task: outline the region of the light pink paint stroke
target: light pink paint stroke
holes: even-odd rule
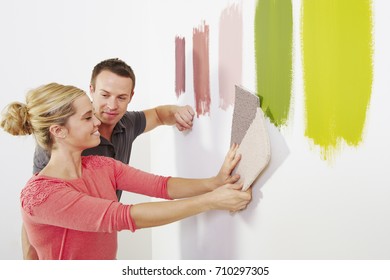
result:
[[[175,79],[175,88],[176,96],[178,99],[180,95],[185,92],[185,38],[183,37],[176,36],[175,39]]]
[[[243,49],[242,45],[243,37],[243,22],[241,5],[234,4],[223,10],[221,14],[219,26],[219,75],[219,94],[220,100],[219,107],[225,110],[230,106],[234,106],[235,94],[235,85],[241,85],[242,81],[242,61]]]
[[[210,95],[209,65],[209,26],[204,23],[198,28],[193,28],[193,62],[194,82],[195,102],[197,117],[200,115],[210,114],[210,106],[211,102]]]

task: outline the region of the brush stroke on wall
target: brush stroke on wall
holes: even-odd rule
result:
[[[292,35],[293,31],[292,8],[291,0],[262,0],[257,3],[255,18],[255,49],[257,76],[257,91],[259,96],[262,109],[275,125],[279,127],[287,123],[290,109],[292,77]]]
[[[315,145],[319,145],[323,159],[331,159],[339,147],[342,139],[349,145],[356,146],[362,141],[362,136],[370,99],[373,75],[372,56],[372,17],[371,2],[367,0],[302,0],[302,45],[305,92],[306,120],[306,136],[313,140]]]
[[[203,22],[203,24],[197,28],[193,28],[193,67],[194,77],[195,107],[196,107],[197,117],[210,113],[210,105],[211,101],[210,97],[209,62],[209,26]]]
[[[219,79],[219,96],[220,100],[219,107],[225,111],[229,106],[233,106],[235,98],[235,84],[242,84],[242,54],[243,50],[242,47],[243,27],[242,10],[241,5],[233,4],[222,11],[219,24],[219,73],[218,71]]]
[[[175,39],[175,87],[175,91],[177,98],[183,93],[185,92],[185,38],[183,37],[176,36]]]

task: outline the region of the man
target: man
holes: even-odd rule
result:
[[[92,72],[90,87],[90,93],[92,100],[95,115],[101,122],[99,129],[101,142],[98,146],[84,151],[82,155],[101,155],[111,157],[121,161],[126,164],[129,163],[132,145],[133,141],[141,134],[149,131],[160,125],[175,125],[181,131],[191,129],[193,123],[194,111],[190,106],[179,106],[171,105],[159,106],[155,108],[138,112],[131,112],[127,111],[127,107],[134,95],[135,79],[134,73],[130,66],[120,59],[115,58],[102,61],[95,66]],[[43,169],[49,160],[50,155],[38,145],[35,151],[33,172],[36,173]],[[24,259],[38,259],[35,249],[30,244],[26,233],[24,227],[22,229],[22,246]],[[118,201],[121,196],[121,191],[117,191]]]

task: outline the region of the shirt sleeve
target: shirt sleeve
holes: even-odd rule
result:
[[[117,189],[145,195],[153,197],[167,199],[171,199],[168,194],[167,184],[170,177],[160,176],[145,172],[140,170],[124,164],[118,161],[114,161],[115,169],[114,167],[115,172],[116,186]]]
[[[60,182],[44,180],[45,181],[38,181],[33,183],[22,191],[21,198],[22,209],[34,223],[45,224],[82,231],[97,232],[109,232],[118,231],[126,229],[133,231],[135,230],[135,226],[130,216],[130,205],[122,205],[121,203],[105,199],[93,197],[77,191],[72,188],[67,186],[65,182]]]
[[[38,145],[36,145],[34,154],[33,163],[33,174],[39,173],[47,164],[50,158],[50,153]]]
[[[146,125],[146,118],[144,112],[140,111],[129,111],[125,113],[123,120],[129,122],[130,122],[130,126],[126,126],[132,128],[130,131],[130,137],[131,141],[133,141],[141,134],[145,131]]]

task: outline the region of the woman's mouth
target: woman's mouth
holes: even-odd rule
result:
[[[100,136],[100,134],[98,130],[97,130],[93,132],[92,135],[99,136]]]

